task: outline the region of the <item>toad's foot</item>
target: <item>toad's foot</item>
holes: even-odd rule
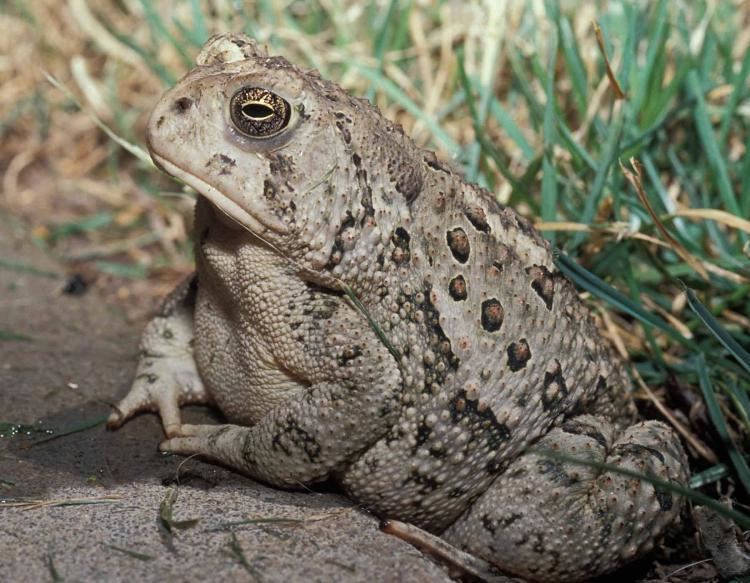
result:
[[[175,289],[166,300],[161,311],[147,326],[141,338],[140,355],[136,376],[130,391],[114,408],[106,423],[109,429],[117,429],[129,418],[142,411],[153,411],[160,414],[165,433],[169,437],[179,435],[181,423],[179,407],[186,404],[210,402],[210,398],[197,371],[192,352],[194,288],[192,277]]]

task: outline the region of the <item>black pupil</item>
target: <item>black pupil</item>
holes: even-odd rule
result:
[[[262,120],[274,115],[274,109],[267,105],[255,102],[257,103],[249,103],[242,106],[241,111],[246,117],[257,120]]]

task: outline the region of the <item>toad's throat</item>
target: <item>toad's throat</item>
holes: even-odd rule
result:
[[[280,234],[286,234],[290,231],[285,224],[259,209],[253,208],[245,209],[218,189],[172,162],[152,151],[151,155],[155,163],[167,173],[185,183],[207,199],[219,210],[228,217],[254,234],[260,236],[270,231]]]

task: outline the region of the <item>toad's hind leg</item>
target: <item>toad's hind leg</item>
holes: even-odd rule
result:
[[[573,581],[587,579],[613,570],[650,549],[654,540],[680,511],[682,500],[668,491],[655,489],[650,482],[613,471],[566,461],[562,458],[579,458],[684,485],[688,465],[677,435],[660,422],[647,421],[631,427],[615,440],[610,420],[590,415],[582,415],[565,422],[536,443],[533,448],[517,459],[443,536],[447,541],[512,573],[535,580],[550,581]]]
[[[111,429],[119,428],[128,418],[142,411],[155,411],[160,414],[165,433],[169,437],[179,434],[181,424],[179,406],[191,403],[209,403],[210,399],[197,370],[193,355],[193,316],[198,277],[194,274],[173,290],[165,300],[160,311],[147,325],[141,337],[139,361],[132,387],[126,396],[117,404],[108,419],[107,426]]]

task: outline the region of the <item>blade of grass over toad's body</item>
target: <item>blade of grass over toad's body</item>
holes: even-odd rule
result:
[[[342,289],[355,306],[365,317],[371,327],[378,337],[379,339],[397,361],[401,361],[401,356],[397,349],[392,344],[381,327],[372,317],[368,310],[356,295],[350,286],[340,281],[339,284]]]
[[[640,473],[621,466],[598,462],[574,456],[567,455],[557,451],[532,448],[534,452],[540,455],[568,463],[586,466],[600,470],[614,473],[651,483],[657,491],[668,492],[682,496],[696,503],[706,506],[717,513],[730,519],[743,529],[750,529],[750,516],[741,512],[731,509],[717,500],[690,488],[649,474]]]
[[[51,580],[55,583],[61,583],[65,580],[60,574],[55,565],[53,557],[51,553],[47,552],[45,555],[45,560]]]

